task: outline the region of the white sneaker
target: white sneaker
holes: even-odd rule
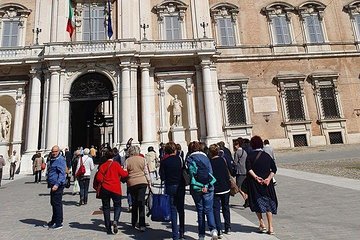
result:
[[[214,240],[218,240],[218,233],[216,229],[213,229],[211,232],[211,239]]]

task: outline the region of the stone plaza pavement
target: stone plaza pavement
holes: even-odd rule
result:
[[[275,236],[257,233],[257,218],[250,210],[242,207],[243,201],[239,195],[230,199],[231,209],[232,234],[224,235],[224,239],[251,240],[313,240],[336,240],[340,239],[353,240],[359,239],[360,233],[360,216],[359,212],[360,180],[332,176],[279,168],[276,177],[278,183],[276,189],[279,202],[278,214],[274,216],[274,224]],[[140,233],[130,227],[130,214],[123,211],[120,218],[120,231],[117,235],[109,236],[104,232],[103,217],[99,210],[100,200],[96,199],[94,191],[90,192],[88,205],[79,207],[75,205],[79,200],[79,195],[73,196],[70,189],[66,190],[63,200],[64,206],[64,228],[56,231],[41,227],[51,218],[51,208],[49,202],[49,191],[46,187],[46,183],[38,184],[33,184],[34,176],[15,175],[15,181],[6,180],[9,174],[4,173],[0,195],[0,239],[32,239],[36,240],[49,239],[139,239],[171,239],[171,228],[169,223],[162,223],[152,222],[149,218],[145,219],[150,225],[145,233]],[[355,145],[349,146],[331,146],[325,149],[315,149],[291,151],[278,154],[277,162],[297,162],[310,161],[315,158],[320,159],[345,159],[359,157],[360,146]],[[186,195],[186,239],[197,239],[197,218],[192,199],[190,195]],[[125,211],[128,203],[124,197],[122,203]],[[211,239],[208,235],[206,239]]]
[[[15,175],[15,181],[4,180],[9,176],[5,174],[0,191],[0,240],[13,240],[32,239],[37,240],[48,239],[67,240],[76,239],[76,240],[89,239],[171,239],[171,227],[170,223],[166,223],[152,222],[149,217],[145,219],[149,225],[146,232],[142,233],[132,228],[130,222],[130,213],[126,213],[127,202],[124,197],[122,203],[123,209],[120,217],[119,232],[117,235],[107,235],[104,228],[103,221],[103,216],[99,208],[101,205],[101,201],[95,198],[95,191],[89,192],[89,201],[87,205],[79,207],[75,205],[79,200],[79,195],[73,196],[70,189],[66,189],[63,197],[64,211],[64,225],[63,229],[57,230],[49,230],[43,226],[51,217],[51,207],[49,201],[49,191],[44,180],[41,184],[33,184],[34,176]],[[224,235],[223,239],[260,240],[277,240],[275,236],[257,233],[257,226],[246,219],[239,214],[231,210],[232,232],[228,235]],[[191,196],[186,194],[186,239],[198,239],[197,232],[197,217]],[[210,234],[205,238],[210,240]],[[123,193],[126,193],[124,184]]]

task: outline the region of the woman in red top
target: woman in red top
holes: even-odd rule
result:
[[[118,226],[117,226],[120,215],[121,209],[121,201],[122,195],[120,179],[122,178],[126,178],[128,175],[127,171],[123,170],[121,166],[118,162],[112,160],[114,154],[112,150],[106,150],[104,159],[108,159],[100,165],[98,171],[94,180],[95,184],[101,184],[100,197],[102,201],[102,208],[104,216],[105,226],[108,234],[116,234],[118,231]],[[111,229],[110,217],[110,199],[113,199],[114,211],[113,233]]]

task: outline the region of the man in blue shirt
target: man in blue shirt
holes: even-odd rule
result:
[[[51,221],[46,225],[52,229],[60,229],[64,226],[62,224],[63,222],[63,209],[62,198],[66,177],[66,161],[60,153],[60,148],[56,145],[52,147],[50,161],[50,165],[48,169],[48,175],[47,179],[48,183],[48,188],[50,188],[50,200],[52,208],[52,212],[53,212]]]

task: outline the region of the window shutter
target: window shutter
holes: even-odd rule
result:
[[[285,16],[281,16],[280,19],[280,23],[283,35],[283,38],[284,44],[289,44],[291,43],[290,32],[289,26]]]
[[[83,24],[82,22],[83,27],[82,32],[83,30],[83,41],[89,41],[90,39],[90,22],[89,10],[88,6],[85,6],[84,4],[83,20]]]
[[[165,20],[165,28],[166,36],[166,40],[173,40],[172,31],[172,23],[171,19],[172,20],[170,16],[168,16],[164,18]]]
[[[312,44],[313,43],[323,43],[324,41],[322,29],[320,22],[320,21],[317,15],[310,15],[312,16],[308,16],[305,18],[307,29],[308,27],[309,39]]]
[[[18,44],[19,25],[19,21],[4,21],[3,24],[3,30],[2,43],[2,47],[8,47],[17,46]]]
[[[276,39],[276,43],[278,44],[282,44],[286,43],[284,41],[283,34],[282,29],[283,31],[281,24],[280,17],[276,17],[273,19],[274,25],[275,35]]]
[[[359,14],[355,16],[355,19],[357,31],[358,34],[357,39],[360,39],[360,14]]]
[[[235,44],[235,36],[234,31],[233,24],[230,18],[222,18],[218,19],[218,25],[220,37],[220,44],[224,46],[234,46]]]
[[[100,7],[96,7],[93,12],[94,16],[93,15],[94,23],[94,39],[97,40],[105,40],[105,18],[104,7],[102,6],[98,6]]]
[[[173,39],[176,40],[181,39],[180,34],[181,30],[180,32],[180,24],[179,20],[177,16],[173,16],[172,18],[171,16],[173,23]]]

